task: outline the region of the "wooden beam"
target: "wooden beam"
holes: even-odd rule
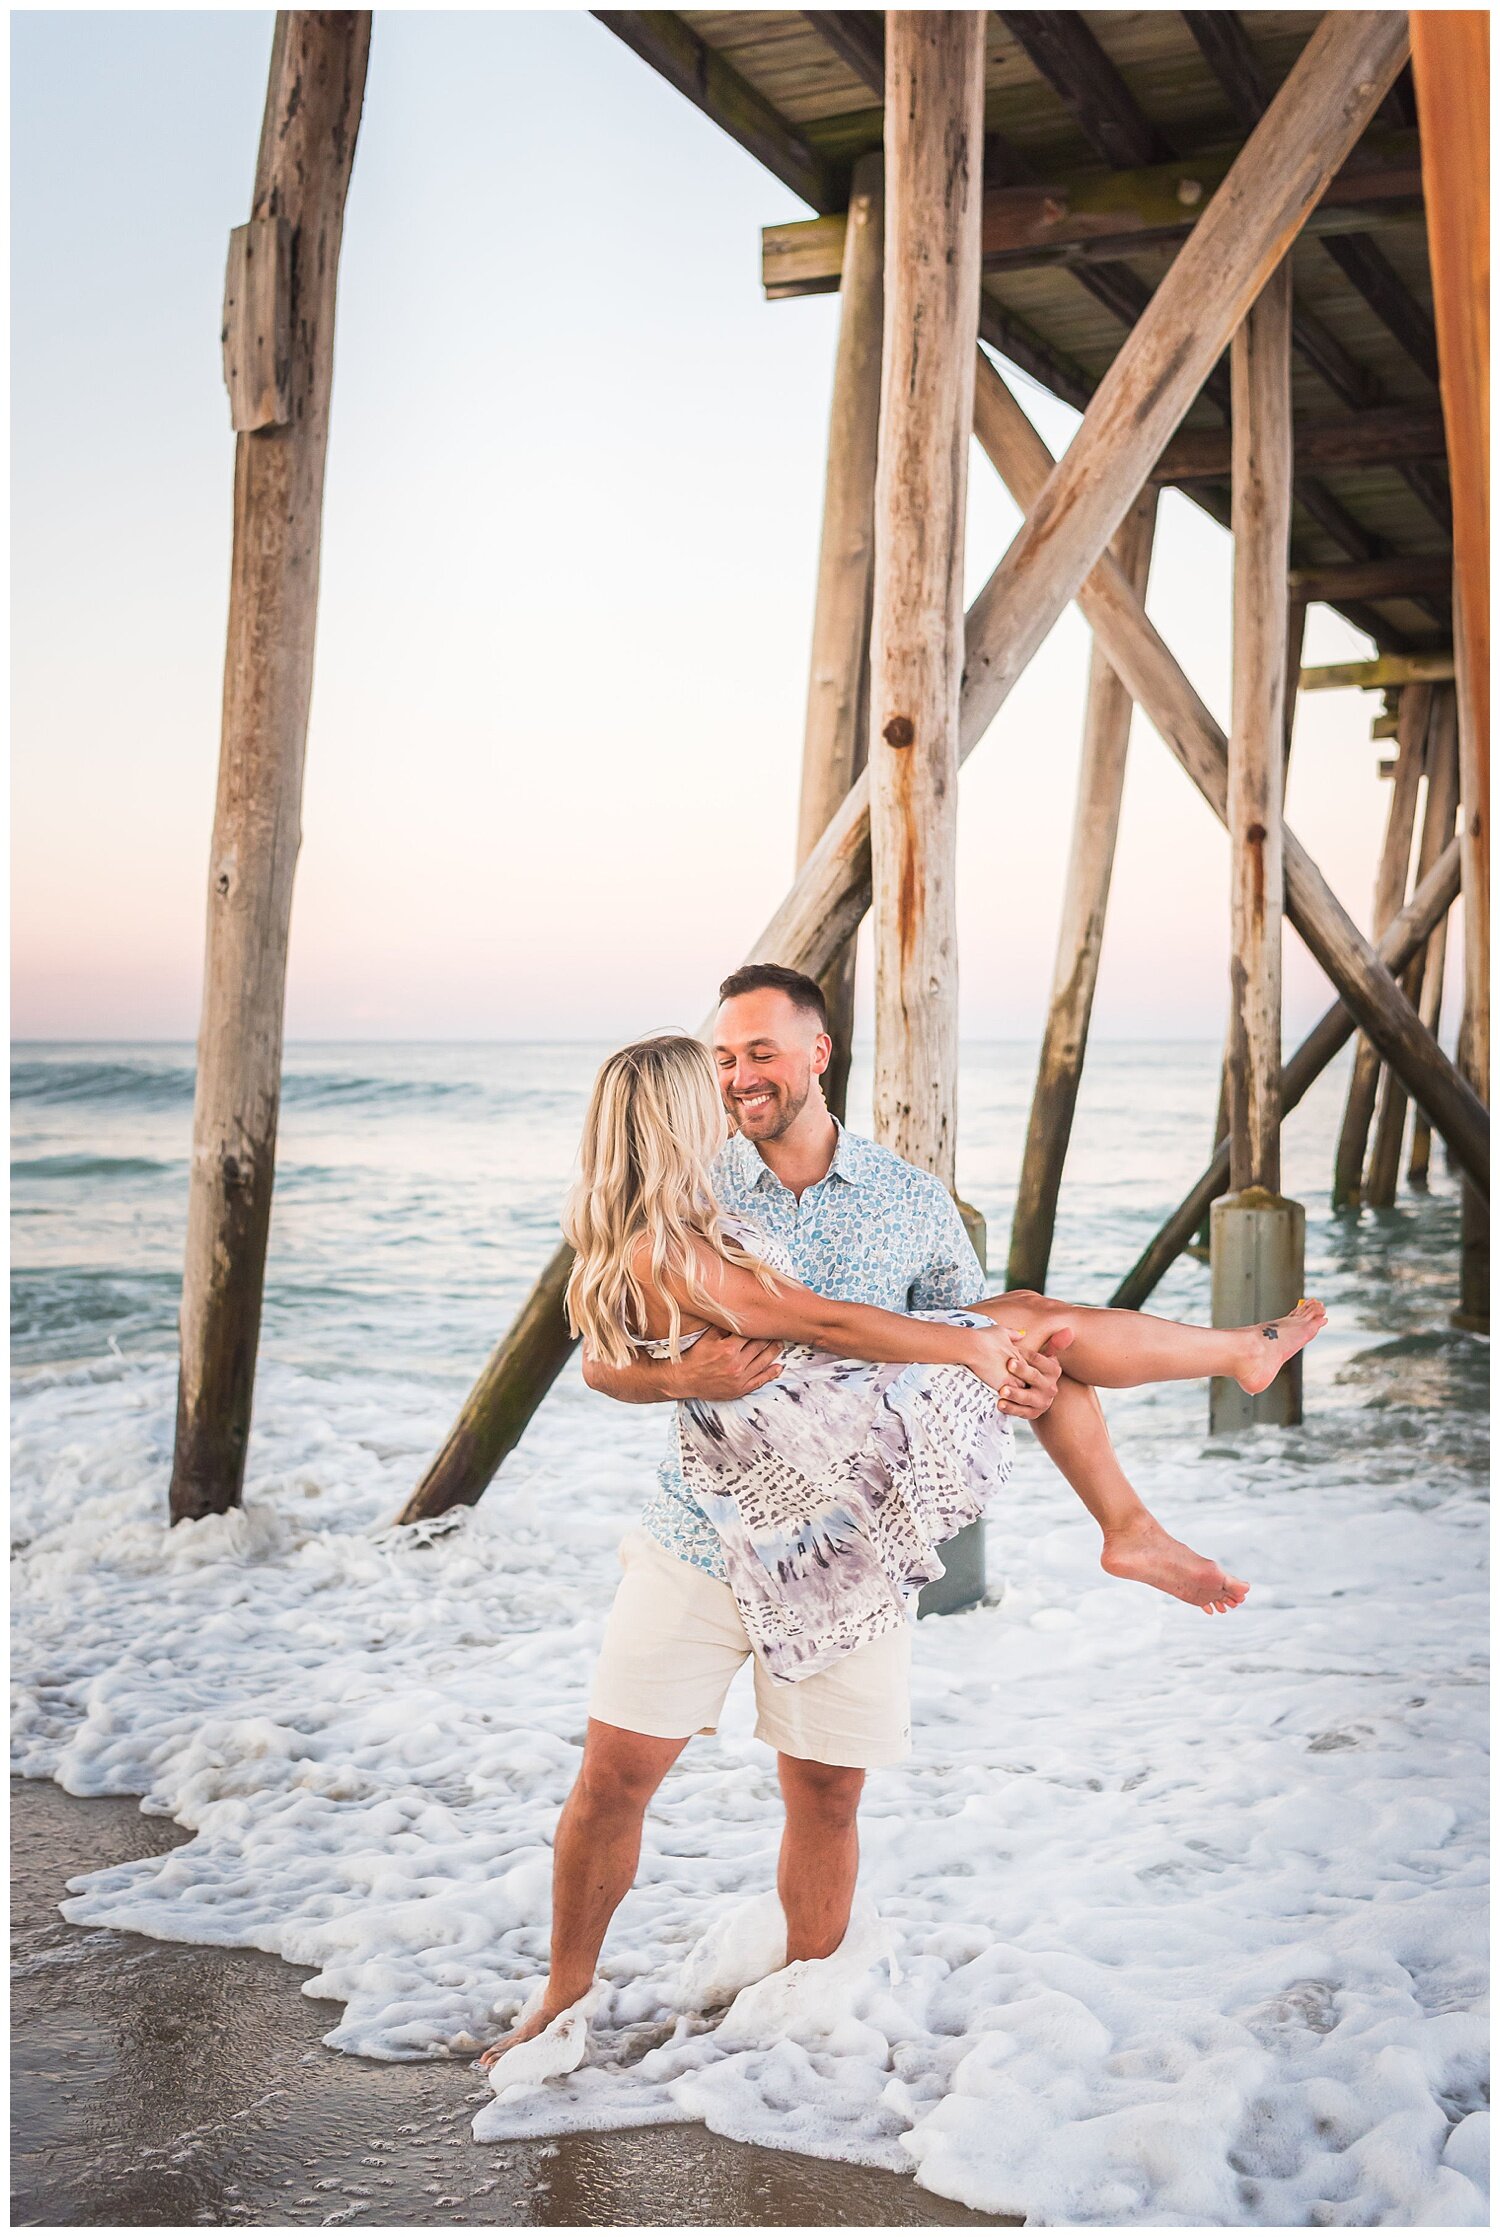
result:
[[[1003,18],[1038,70],[1071,109],[1094,150],[1107,162],[1161,162],[1172,153],[1160,132],[1146,118],[1081,13],[1024,10]],[[1404,348],[1436,379],[1430,321],[1379,250],[1356,235],[1347,235],[1329,250],[1344,272]],[[1259,61],[1236,14],[1226,11],[1214,15],[1187,11],[1184,16],[1244,127],[1252,130],[1269,105],[1270,93]],[[1333,338],[1320,321],[1305,319],[1299,307],[1294,313],[1294,336],[1315,361],[1326,360]]]
[[[1432,321],[1375,244],[1358,232],[1327,237],[1324,249],[1382,323],[1435,386],[1438,375],[1435,334]],[[1253,126],[1268,105],[1269,91],[1259,60],[1235,11],[1185,12],[1185,20],[1244,126]]]
[[[1402,692],[1398,721],[1398,745],[1384,839],[1377,872],[1373,908],[1373,928],[1378,938],[1400,911],[1405,892],[1432,699],[1432,686],[1417,683]],[[1335,1210],[1359,1206],[1362,1199],[1364,1167],[1369,1131],[1375,1109],[1380,1069],[1380,1054],[1368,1039],[1362,1036],[1356,1047],[1335,1156],[1332,1199]]]
[[[1413,885],[1419,887],[1454,838],[1458,784],[1456,708],[1452,688],[1444,686],[1435,690],[1427,728],[1424,799]],[[1385,1069],[1361,1200],[1373,1209],[1394,1206],[1408,1098],[1398,1078]],[[1427,948],[1423,947],[1402,976],[1402,986],[1430,1031],[1437,1034],[1439,1017],[1431,1011],[1426,999]]]
[[[557,1246],[512,1324],[477,1378],[441,1448],[395,1520],[403,1525],[432,1519],[459,1505],[475,1505],[501,1464],[519,1441],[540,1402],[576,1348],[565,1317],[564,1297],[574,1255],[566,1243]]]
[[[853,11],[819,10],[803,12],[805,21],[816,30],[838,57],[884,103],[884,11]]]
[[[1327,232],[1321,246],[1413,362],[1436,387],[1438,382],[1437,336],[1432,319],[1408,289],[1376,243],[1361,234]]]
[[[1084,1062],[1110,888],[1134,703],[1097,642],[1091,654],[1077,795],[1050,998],[1013,1216],[1006,1286],[1011,1289],[1045,1287],[1058,1200]],[[1145,595],[1156,522],[1157,493],[1149,488],[1134,504],[1113,541],[1113,558],[1138,595]]]
[[[1214,1202],[1228,1187],[1230,1147],[1227,1137],[1219,1143],[1212,1161],[1108,1300],[1112,1307],[1139,1310],[1189,1243]],[[1378,944],[1379,961],[1392,975],[1401,971],[1445,918],[1459,891],[1459,848],[1455,840],[1430,876]],[[1284,1115],[1294,1109],[1354,1032],[1354,1019],[1341,1003],[1333,1004],[1289,1061],[1282,1074],[1281,1099]]]
[[[843,206],[834,173],[792,126],[712,48],[708,47],[680,14],[667,11],[593,11],[596,19],[815,210],[827,211]]]
[[[1454,655],[1450,650],[1385,656],[1376,659],[1302,669],[1299,688],[1305,692],[1341,689],[1369,690],[1445,681],[1454,676]]]
[[[1428,813],[1436,825],[1443,822],[1442,810],[1433,815],[1433,791],[1452,793],[1446,821],[1450,837],[1458,803],[1459,777],[1456,694],[1440,688],[1437,694],[1437,720],[1430,725],[1428,767]],[[1438,1034],[1442,1011],[1449,926],[1447,917],[1433,931],[1423,955],[1419,1014],[1434,1036]],[[1412,1141],[1407,1180],[1412,1187],[1426,1188],[1430,1176],[1431,1126],[1420,1106],[1414,1107]]]
[[[1285,653],[1285,672],[1282,738],[1282,798],[1285,799],[1294,732],[1302,647],[1305,634],[1307,603],[1289,582]],[[1232,1012],[1226,1031],[1214,1130],[1212,1140],[1214,1148],[1229,1135],[1230,1073],[1234,1036],[1234,1022]],[[1207,1215],[1192,1247],[1193,1255],[1208,1259],[1211,1248],[1211,1224]]]
[[[1233,708],[1228,749],[1228,824],[1230,843],[1231,979],[1228,1091],[1232,1189],[1280,1193],[1281,958],[1283,885],[1282,796],[1288,620],[1287,579],[1291,512],[1290,265],[1283,261],[1250,309],[1233,342],[1234,446]]]
[[[1181,11],[1181,17],[1230,103],[1240,125],[1251,130],[1269,104],[1272,89],[1239,15],[1230,9]]]
[[[978,729],[987,726],[1065,604],[1074,597],[1260,289],[1289,248],[1304,217],[1356,141],[1405,56],[1405,25],[1395,11],[1351,11],[1323,16],[1296,65],[1103,379],[1066,454],[973,607],[968,642],[969,712]]]
[[[1082,14],[1076,11],[999,11],[1003,23],[1036,69],[1072,113],[1086,140],[1103,161],[1123,170],[1168,160],[1171,152],[1134,97]]]
[[[362,105],[370,30],[368,11],[283,11],[276,16],[251,221],[285,222],[295,247],[290,278],[287,419],[236,435],[231,573],[218,786],[211,843],[204,982],[198,1042],[170,1511],[172,1522],[225,1511],[241,1499],[252,1406],[279,1107],[286,960],[312,675],[337,273],[344,209]]]
[[[1487,1190],[1489,1129],[1482,1102],[1434,1042],[1291,830],[1283,829],[1287,915],[1300,937],[1388,1062],[1393,1062],[1419,1100],[1442,1097],[1447,1116],[1433,1119],[1461,1165]],[[1223,732],[1148,619],[1140,602],[1105,553],[1078,594],[1078,605],[1122,680],[1221,821],[1227,817],[1227,749]],[[1034,519],[1040,493],[1050,484],[1050,452],[995,369],[983,361],[976,389],[976,435],[1018,504]],[[1066,457],[1075,458],[1082,430]],[[966,681],[966,705],[974,686]]]
[[[1052,348],[1028,323],[981,288],[979,303],[979,335],[990,347],[1080,411],[1085,410],[1097,384],[1085,370],[1065,354]]]
[[[1085,372],[1053,348],[1008,306],[991,307],[986,295],[980,333],[1013,362],[1082,410],[1095,385]],[[1294,306],[1294,341],[1298,349],[1346,401],[1361,406],[1380,402],[1380,386],[1300,303]],[[803,282],[792,277],[799,228],[775,229],[777,270],[767,290],[772,295],[827,291],[837,284],[838,256],[834,236],[840,221],[836,217],[819,237],[812,229],[802,234],[809,260]],[[1366,561],[1388,554],[1384,542],[1361,528],[1323,485],[1301,472],[1295,485],[1299,504],[1347,556]],[[1142,313],[1153,290],[1125,263],[1114,261],[1075,270],[1080,284],[1131,328]],[[995,188],[1022,190],[1033,210],[1049,190],[1001,134],[986,137],[986,173]],[[1446,533],[1448,517],[1445,499],[1430,462],[1404,461],[1397,468]],[[1356,605],[1343,609],[1354,625],[1372,635],[1381,649],[1403,650],[1404,640],[1382,617]],[[1410,134],[1400,143],[1381,141],[1381,162],[1403,166],[1401,185],[1413,186],[1420,158]],[[1368,135],[1352,162],[1339,173],[1327,193],[1358,192],[1376,144]],[[1205,390],[1229,417],[1227,373],[1218,366],[1206,377]],[[1170,189],[1175,196],[1185,181],[1195,189],[1208,181],[1192,165],[1172,164]],[[1190,489],[1189,494],[1216,518],[1228,519],[1227,492],[1221,506],[1217,490]],[[1322,223],[1321,206],[1306,222]]]
[[[883,158],[878,150],[856,160],[845,247],[805,730],[796,866],[807,859],[865,762],[868,733],[869,650],[874,548],[874,508],[880,410],[883,313],[884,206]],[[855,944],[850,940],[822,979],[834,1052],[822,1086],[831,1110],[845,1116],[853,1028]]]
[[[1410,64],[1399,75],[1381,106],[1380,116],[1392,129],[1414,126],[1417,122],[1415,94]]]
[[[1304,419],[1293,423],[1293,449],[1297,467],[1345,467],[1387,463],[1410,457],[1442,457],[1445,438],[1441,414],[1396,407],[1362,413]],[[1232,442],[1229,429],[1184,429],[1167,446],[1150,477],[1156,484],[1177,484],[1193,480],[1221,479],[1229,472]]]
[[[1059,170],[1011,183],[986,183],[983,200],[982,255],[986,271],[1035,269],[1051,263],[1098,263],[1177,243],[1189,236],[1235,159],[1233,151],[1221,151],[1129,171]],[[1369,222],[1419,223],[1421,172],[1415,133],[1369,140],[1332,178],[1303,226],[1310,234],[1348,228],[1352,209]],[[833,291],[837,287],[842,250],[843,212],[835,211],[817,218],[782,222],[762,229],[762,283],[768,300]]]
[[[1186,303],[1197,292],[1203,302],[1211,301],[1215,277],[1235,268],[1232,241],[1243,194],[1243,209],[1252,210],[1264,200],[1258,188],[1270,188],[1270,196],[1285,179],[1273,163],[1285,119],[1291,119],[1308,85],[1308,69],[1321,66],[1322,42],[1331,36],[1335,18],[1325,18],[1276,98],[1276,103],[1239,153],[1233,168],[1154,296],[1126,266],[1110,266],[1129,282],[1129,300],[1119,315],[1133,322],[1131,336],[1096,393],[1091,413],[1127,384],[1121,373],[1128,361],[1137,372],[1145,359],[1126,356],[1145,337],[1145,357],[1155,339],[1175,330],[1180,318],[1192,318]],[[1307,476],[1298,476],[1296,497],[1310,510],[1319,502],[1317,516],[1351,556],[1370,560],[1387,554],[1376,537],[1366,537],[1325,492],[1316,491]],[[1288,243],[1301,220],[1353,145],[1347,135],[1325,142],[1303,184],[1299,215],[1279,237]],[[1223,346],[1215,337],[1208,347],[1197,347],[1214,335],[1214,319],[1199,325],[1187,346],[1192,353],[1192,392],[1204,387],[1219,396],[1217,360]],[[1129,479],[1129,447],[1118,447],[1114,474],[1100,471],[1090,494],[1100,502],[1115,497]],[[1380,43],[1374,16],[1336,18],[1345,39]],[[1365,83],[1359,65],[1352,65],[1345,89]],[[1025,550],[1016,550],[1000,566],[1021,565]],[[1328,120],[1340,105],[1326,86]],[[1128,432],[1136,439],[1146,435],[1144,420]],[[1385,16],[1386,34],[1400,35],[1390,16]],[[1175,426],[1181,413],[1161,412]],[[1070,452],[1082,469],[1082,453]],[[1120,429],[1120,445],[1127,445],[1127,435]],[[1139,446],[1149,451],[1149,437]],[[1258,269],[1261,278],[1270,266]]]
[[[1475,1088],[1487,1099],[1489,1072],[1489,402],[1489,21],[1484,11],[1415,11],[1413,18],[1413,67],[1429,205],[1428,233],[1454,509],[1455,589],[1465,910],[1465,1047]]]
[[[1307,600],[1335,604],[1346,598],[1379,600],[1445,591],[1451,581],[1451,563],[1447,555],[1397,555],[1378,561],[1293,568],[1289,579],[1293,591]]]
[[[980,335],[990,347],[1080,411],[1085,409],[1098,384],[1082,367],[1049,346],[1028,325],[982,290],[980,302]],[[1306,571],[1329,576],[1328,589],[1319,595],[1384,650],[1405,650],[1408,640],[1382,615],[1362,603],[1356,587],[1343,592],[1335,581],[1337,565]],[[1446,586],[1450,574],[1445,562],[1424,559],[1408,560],[1398,554],[1379,559],[1366,558],[1353,563],[1354,567],[1412,571],[1412,595],[1421,596]],[[1229,527],[1230,511],[1227,492],[1221,498],[1218,486],[1188,480],[1174,485],[1222,526]],[[1301,476],[1293,486],[1301,502],[1307,499],[1311,484]],[[1377,541],[1360,534],[1362,548]]]
[[[916,10],[888,12],[886,323],[880,419],[871,672],[870,821],[875,969],[875,1132],[878,1139],[953,1189],[958,1055],[956,869],[959,712],[964,663],[963,562],[968,453],[974,418],[986,17],[984,11]]]
[[[1248,130],[1259,119],[1270,99],[1269,88],[1259,60],[1238,15],[1233,10],[1185,11],[1183,17],[1241,122]],[[1365,254],[1349,236],[1335,260],[1381,316],[1407,347],[1426,347],[1420,332],[1427,318],[1383,257]],[[1343,401],[1358,409],[1376,407],[1385,399],[1379,379],[1355,361],[1325,323],[1299,305],[1295,334],[1298,350]],[[1444,492],[1425,466],[1405,462],[1399,470],[1436,522],[1447,530],[1447,513]],[[1390,115],[1389,96],[1381,115]],[[1405,113],[1398,100],[1394,114]]]

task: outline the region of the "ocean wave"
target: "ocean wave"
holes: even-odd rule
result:
[[[12,1102],[54,1103],[127,1101],[162,1108],[192,1102],[194,1067],[113,1060],[29,1060],[14,1063],[11,1075]]]
[[[26,1059],[12,1066],[12,1102],[129,1104],[138,1107],[165,1108],[192,1105],[196,1069],[191,1065],[166,1066],[141,1062]],[[302,1106],[338,1106],[361,1103],[406,1105],[483,1098],[486,1092],[478,1083],[461,1080],[399,1078],[335,1072],[302,1074],[291,1070],[282,1077],[282,1102]],[[525,1098],[520,1097],[505,1093],[506,1104]]]
[[[348,1103],[417,1104],[479,1098],[484,1092],[474,1083],[458,1080],[369,1077],[353,1074],[289,1074],[283,1078],[282,1101],[300,1105],[336,1105]]]
[[[105,1269],[55,1268],[42,1271],[15,1269],[11,1285],[11,1344],[16,1365],[57,1361],[73,1364],[81,1357],[144,1343],[164,1343],[174,1340],[182,1278],[179,1270],[152,1272]]]
[[[147,1177],[185,1169],[185,1161],[132,1157],[113,1157],[89,1153],[70,1153],[11,1160],[11,1179],[81,1179]]]

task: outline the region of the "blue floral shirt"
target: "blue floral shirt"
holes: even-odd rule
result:
[[[713,1167],[712,1178],[722,1209],[751,1221],[782,1242],[797,1278],[824,1296],[903,1312],[968,1307],[986,1293],[983,1272],[952,1198],[938,1178],[909,1164],[896,1153],[841,1127],[829,1173],[798,1197],[778,1179],[746,1136],[733,1135]],[[668,1550],[720,1579],[727,1577],[719,1534],[682,1479],[675,1407],[667,1453],[642,1516],[642,1526]]]

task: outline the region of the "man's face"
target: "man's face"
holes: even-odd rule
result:
[[[831,1042],[819,1027],[816,1014],[799,1008],[779,989],[760,989],[725,1000],[719,1008],[712,1037],[712,1052],[725,1105],[733,1124],[754,1143],[778,1139],[794,1124],[830,1058]]]

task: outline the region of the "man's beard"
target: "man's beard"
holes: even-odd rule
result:
[[[758,1125],[756,1132],[750,1133],[741,1122],[738,1102],[731,1102],[730,1114],[738,1131],[746,1135],[748,1139],[763,1141],[780,1139],[796,1121],[805,1105],[811,1092],[810,1078],[799,1097],[788,1090],[784,1102],[779,1091],[774,1093],[764,1115],[772,1120],[770,1124]]]

